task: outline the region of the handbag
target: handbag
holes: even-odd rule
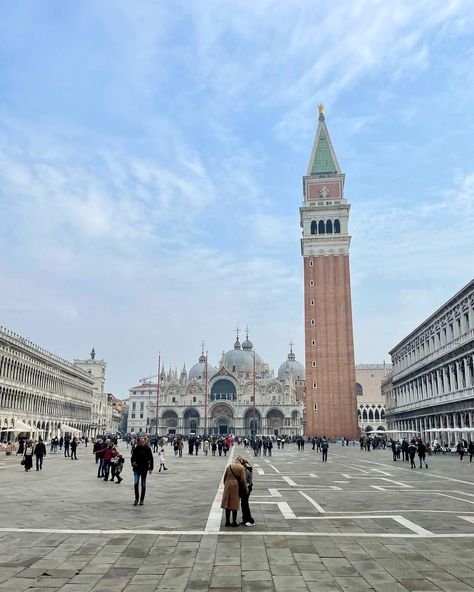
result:
[[[230,465],[229,464],[229,468],[234,477],[237,481],[238,483],[239,497],[241,498],[245,496],[247,494],[246,493],[243,482],[242,481],[239,477],[236,476],[232,469]]]
[[[23,467],[25,464],[25,459],[22,459],[20,463]]]

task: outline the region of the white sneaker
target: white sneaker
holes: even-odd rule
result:
[[[246,523],[245,524],[246,527],[251,527],[255,525],[249,522],[248,522]]]

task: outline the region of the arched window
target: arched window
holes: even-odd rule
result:
[[[374,412],[374,417],[375,421],[379,421],[379,411],[376,409]]]
[[[327,220],[326,225],[326,233],[328,234],[332,234],[333,232],[333,227],[332,220]]]
[[[341,231],[340,225],[340,221],[337,219],[335,220],[334,221],[334,233],[335,233],[339,234]]]
[[[363,388],[361,384],[360,383],[356,383],[356,396],[363,396]]]
[[[373,416],[373,412],[371,408],[369,411],[369,414],[368,415],[369,421],[373,421],[374,417]]]
[[[382,408],[381,412],[380,417],[381,415],[381,420],[384,420],[385,418],[385,412]]]
[[[322,220],[320,220],[318,224],[318,233],[321,234],[325,234],[325,222]]]
[[[317,221],[313,220],[311,223],[311,234],[313,235],[317,234]]]
[[[367,413],[366,409],[364,409],[362,415],[362,417],[363,421],[367,421]]]

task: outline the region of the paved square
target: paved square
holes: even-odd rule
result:
[[[257,457],[237,445],[228,457],[185,456],[176,459],[169,448],[167,455],[168,473],[154,473],[149,479],[145,507],[134,507],[129,463],[125,465],[123,484],[119,485],[99,479],[91,449],[80,448],[78,462],[57,455],[47,455],[43,472],[24,472],[17,458],[0,458],[0,477],[2,485],[0,592],[29,590],[83,592],[130,591],[273,590],[376,590],[381,592],[434,590],[457,591],[474,589],[474,464],[449,456],[428,457],[429,469],[410,469],[408,463],[392,463],[390,451],[361,452],[358,447],[332,446],[327,464],[308,446],[300,453],[294,444],[267,457]],[[253,528],[224,529],[220,503],[222,474],[229,459],[238,454],[248,455],[255,468],[251,508],[257,525]]]

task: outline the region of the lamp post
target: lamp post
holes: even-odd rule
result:
[[[255,349],[253,349],[253,428],[255,432],[254,436],[255,435],[256,435],[257,430],[256,429],[256,364]]]
[[[208,352],[206,349],[205,362],[205,371],[204,375],[205,385],[205,402],[204,423],[204,435],[207,436],[208,418]]]

